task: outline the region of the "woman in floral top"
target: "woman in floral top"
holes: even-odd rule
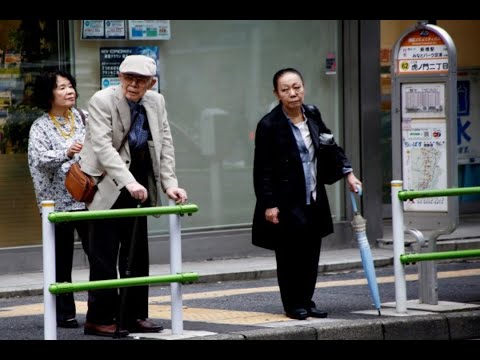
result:
[[[33,122],[29,133],[28,154],[28,161],[40,214],[42,210],[41,202],[47,200],[55,201],[55,211],[71,211],[86,210],[85,204],[75,201],[66,189],[64,183],[66,173],[72,163],[78,161],[78,154],[82,148],[85,135],[85,128],[84,119],[78,110],[74,108],[78,95],[76,91],[76,82],[72,75],[62,70],[45,73],[37,78],[35,84],[34,103],[46,112]],[[87,243],[89,222],[82,220],[55,224],[56,282],[72,282],[72,270],[74,247],[74,230],[76,230],[82,242],[83,248],[87,252]],[[73,292],[56,296],[57,327],[78,328]]]

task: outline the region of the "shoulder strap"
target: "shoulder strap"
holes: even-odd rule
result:
[[[305,107],[312,115],[315,119],[320,119],[321,121],[321,117],[319,109],[314,105],[305,105]]]
[[[76,109],[79,113],[81,117],[83,125],[85,126],[86,124],[86,119],[85,115],[81,109],[80,108],[76,108]]]
[[[331,133],[331,132],[323,121],[321,114],[318,108],[314,105],[305,105],[306,113],[307,116],[309,116],[317,122],[319,127],[319,131],[322,133],[324,132]]]

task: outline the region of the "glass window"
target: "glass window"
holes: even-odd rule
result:
[[[183,220],[182,229],[246,226],[251,223],[255,199],[253,191],[252,171],[255,127],[257,123],[277,102],[273,94],[272,76],[281,67],[295,67],[303,73],[307,91],[306,102],[318,105],[326,122],[340,143],[342,142],[340,118],[341,100],[340,78],[341,70],[336,66],[341,63],[339,47],[339,21],[331,20],[170,20],[170,40],[81,40],[82,21],[74,21],[76,76],[80,95],[79,104],[85,107],[90,96],[101,88],[99,59],[101,48],[149,47],[158,48],[159,76],[159,91],[164,94],[176,151],[177,174],[181,185],[187,189],[190,201],[198,205],[201,211]],[[336,185],[328,188],[333,214],[338,221],[342,215],[340,205],[340,186]],[[168,230],[168,217],[149,218],[151,234]]]
[[[41,113],[33,107],[30,100],[33,92],[33,83],[36,75],[46,67],[50,66],[57,67],[59,55],[57,40],[59,36],[57,20],[48,20],[28,19],[26,20],[0,20],[0,235],[0,247],[36,244],[41,243],[41,219],[39,215],[27,161],[28,132],[32,123]]]

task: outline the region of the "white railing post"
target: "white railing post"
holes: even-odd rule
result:
[[[44,302],[44,340],[57,340],[56,323],[56,297],[48,291],[51,284],[56,282],[56,274],[55,265],[56,261],[55,256],[55,224],[48,220],[48,215],[54,211],[55,201],[42,201],[42,232],[43,254],[43,270],[44,286],[43,290]]]
[[[403,204],[398,197],[398,193],[403,189],[403,181],[399,180],[393,180],[391,183],[391,194],[392,216],[392,230],[394,253],[394,267],[395,289],[396,309],[397,313],[406,313],[407,309],[406,304],[407,300],[406,291],[406,282],[404,265],[400,262],[400,255],[404,254],[405,250],[404,241],[404,227]]]
[[[170,270],[171,274],[182,273],[181,231],[180,220],[180,214],[170,214],[169,217],[170,241]],[[171,317],[172,335],[181,335],[183,332],[183,321],[182,284],[178,282],[171,282]],[[176,205],[174,200],[169,199],[169,205],[174,206]]]

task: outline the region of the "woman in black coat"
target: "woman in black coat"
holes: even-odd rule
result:
[[[327,196],[324,184],[331,184],[343,178],[347,181],[351,191],[356,191],[362,184],[355,176],[342,148],[336,144],[330,131],[323,122],[319,111],[315,106],[303,104],[305,92],[303,77],[297,69],[287,68],[278,71],[273,78],[274,93],[280,103],[260,120],[256,129],[253,177],[256,201],[252,230],[252,241],[254,245],[276,251],[277,277],[283,306],[287,316],[294,319],[304,320],[309,316],[323,318],[327,316],[327,312],[318,309],[312,300],[316,283],[321,243],[322,238],[333,232],[333,225]]]

